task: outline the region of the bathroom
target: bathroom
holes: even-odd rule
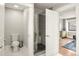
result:
[[[28,19],[27,21],[28,17],[27,15],[28,13],[28,7],[25,6],[17,3],[6,3],[5,6],[5,20],[4,24],[5,22],[4,30],[5,28],[4,33],[4,51],[5,49],[4,54],[7,55],[27,55],[27,46],[28,32],[28,24],[27,26],[28,22]]]
[[[60,19],[62,21],[64,19],[72,19],[70,20],[66,20],[72,24],[74,22],[72,21],[79,23],[79,14],[78,16],[79,12],[79,8],[74,4],[60,4],[54,3],[56,4],[51,3],[50,5],[49,3],[43,4],[45,3],[38,4],[40,3],[32,4],[26,4],[22,3],[24,4],[18,3],[5,3],[5,10],[4,7],[0,7],[0,15],[3,15],[1,16],[0,17],[1,18],[0,21],[1,22],[0,25],[1,25],[0,32],[0,55],[11,56],[28,56],[26,55],[33,56],[54,56],[59,55],[57,56],[62,56],[62,55],[59,50],[60,44],[59,45],[60,41],[58,40],[61,40],[59,36],[60,34],[61,28],[60,30],[59,25],[63,22],[59,23]],[[72,31],[68,31],[69,35],[68,33],[68,37],[72,39],[72,38],[76,39],[77,44],[76,44],[77,46],[75,54],[78,55],[79,55],[79,53],[76,51],[79,51],[79,50],[78,46],[79,48],[78,42],[79,44],[78,38],[76,38],[76,36],[79,37],[77,32],[76,34],[76,31],[78,31],[79,33],[78,28],[78,24],[77,24],[77,28],[74,27],[74,25],[76,25],[75,23],[72,28],[74,29],[69,29],[70,30]],[[57,8],[54,7],[58,6],[57,7]],[[66,29],[68,30],[68,27]],[[5,18],[4,16],[5,14]],[[66,16],[68,17],[65,17]],[[76,18],[76,21],[75,20]],[[1,51],[2,50],[4,51]]]

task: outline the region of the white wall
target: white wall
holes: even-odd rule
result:
[[[75,13],[75,8],[72,8],[74,9],[70,9],[65,11],[60,12],[60,17],[62,18],[66,18],[75,17],[76,15],[75,16],[76,11]]]
[[[2,5],[0,5],[0,35],[3,36],[4,34],[4,6]]]
[[[28,54],[31,56],[35,55],[34,54],[34,4],[27,4],[29,5],[25,5],[29,7],[29,9],[28,14],[29,12],[28,17],[28,21],[29,19],[28,24]]]
[[[24,37],[23,30],[23,12],[22,11],[14,10],[16,9],[5,8],[5,38],[6,42],[5,43],[6,45],[10,44],[11,38],[10,40],[10,35],[13,34],[14,34],[18,33],[20,36],[20,40],[23,40],[24,39],[23,35]]]
[[[28,15],[29,10],[30,9],[26,8],[23,13],[23,29],[24,37],[23,35],[24,39],[24,44],[27,48],[28,44],[28,17],[29,13]]]
[[[3,5],[0,5],[0,42],[3,46],[4,44],[4,13],[5,9]]]

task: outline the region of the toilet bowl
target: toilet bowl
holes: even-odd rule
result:
[[[4,46],[4,41],[3,37],[0,36],[0,51]]]
[[[15,52],[19,50],[19,45],[18,36],[20,35],[16,34],[12,34],[12,50]]]

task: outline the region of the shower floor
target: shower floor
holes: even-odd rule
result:
[[[45,50],[35,53],[35,56],[45,56]]]
[[[16,52],[13,52],[9,46],[6,46],[1,52],[0,50],[0,55],[3,56],[28,56],[28,51],[26,47],[20,48],[20,50]]]
[[[35,54],[45,50],[45,45],[44,45],[40,43],[38,44],[37,45],[37,51],[34,51]]]

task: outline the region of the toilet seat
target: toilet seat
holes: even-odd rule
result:
[[[12,48],[14,52],[20,51],[19,50],[19,42],[17,41],[13,41],[12,43],[12,47],[14,48]]]

